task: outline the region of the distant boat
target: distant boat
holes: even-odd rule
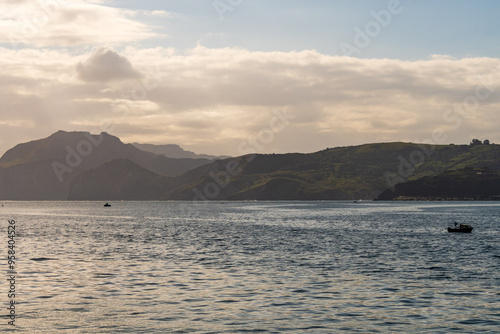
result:
[[[461,224],[455,223],[455,227],[448,227],[448,232],[468,233],[471,233],[473,229],[473,227],[469,225],[463,224]]]
[[[108,203],[104,204],[104,207],[110,207],[112,206]]]

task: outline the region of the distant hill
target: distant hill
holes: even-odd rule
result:
[[[197,154],[193,152],[184,150],[178,145],[173,144],[161,145],[145,144],[133,143],[134,146],[144,151],[166,156],[166,157],[173,158],[204,159],[213,160],[218,159],[222,159],[229,158],[229,156],[216,156],[204,154]]]
[[[500,172],[491,170],[487,168],[465,168],[463,169],[449,171],[435,176],[429,176],[396,185],[394,190],[390,189],[383,192],[378,198],[380,200],[481,200],[500,199]]]
[[[59,131],[46,138],[20,144],[6,152],[0,159],[0,199],[23,200],[63,200],[68,198],[69,186],[76,176],[85,171],[99,166],[114,159],[127,159],[146,169],[158,174],[166,176],[177,176],[211,161],[206,159],[174,159],[142,151],[132,145],[122,143],[118,138],[105,133],[98,135],[92,135],[86,132],[69,132]]]

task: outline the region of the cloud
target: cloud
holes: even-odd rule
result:
[[[179,17],[179,15],[171,12],[169,12],[162,10],[154,10],[152,11],[140,11],[145,15],[152,16],[162,18],[175,18]]]
[[[500,121],[500,60],[493,58],[465,58],[433,57],[427,60],[405,61],[394,59],[362,59],[330,56],[311,50],[296,52],[253,52],[237,48],[211,49],[199,46],[185,53],[163,48],[142,49],[131,47],[120,49],[120,53],[110,48],[104,48],[92,53],[77,53],[60,50],[0,49],[0,83],[3,88],[0,94],[2,131],[10,135],[0,146],[3,151],[17,143],[48,135],[58,130],[108,131],[128,142],[175,143],[195,152],[238,155],[240,145],[258,137],[275,125],[276,111],[287,112],[294,117],[264,145],[256,145],[257,152],[309,152],[329,147],[386,141],[430,141],[435,130],[445,132],[445,142],[467,143],[473,138],[487,139],[500,144],[497,125]]]
[[[114,50],[106,48],[100,48],[89,58],[83,62],[79,62],[76,67],[77,76],[83,81],[92,82],[105,82],[114,80],[133,79],[141,78],[141,75],[132,65],[128,59],[120,55]]]
[[[69,47],[89,45],[118,45],[161,36],[149,26],[134,19],[137,13],[131,10],[108,7],[101,4],[102,1],[91,1],[53,0],[45,2],[32,0],[22,1],[3,1],[0,5],[0,43],[6,43],[16,48],[27,46],[42,47]],[[165,17],[166,13],[160,13]]]

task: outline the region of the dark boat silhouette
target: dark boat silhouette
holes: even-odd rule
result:
[[[455,227],[448,227],[448,232],[467,233],[471,233],[473,229],[473,227],[469,225],[455,223]]]
[[[108,203],[106,203],[105,202],[104,207],[110,207],[112,206]]]

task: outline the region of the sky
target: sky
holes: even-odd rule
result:
[[[0,155],[19,143],[44,138],[59,130],[72,131],[107,132],[127,143],[177,144],[188,150],[199,153],[237,156],[251,152],[264,153],[313,152],[332,147],[399,141],[438,144],[467,144],[474,138],[500,143],[499,123],[500,119],[500,2],[493,0],[468,1],[458,0],[196,0],[133,1],[101,0],[3,0],[0,5]]]

